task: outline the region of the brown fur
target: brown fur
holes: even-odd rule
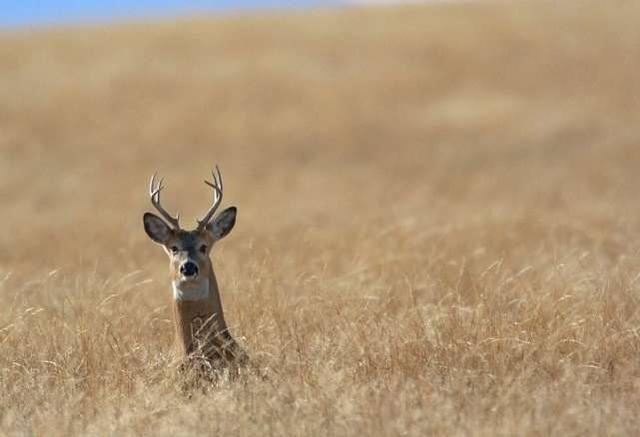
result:
[[[196,356],[206,359],[209,364],[215,364],[246,361],[246,354],[235,341],[229,332],[224,316],[217,282],[212,268],[209,268],[209,294],[206,300],[198,301],[173,301],[173,310],[176,333],[175,348],[182,361],[189,361],[191,357]]]
[[[163,220],[153,214],[147,213],[144,218],[145,230],[154,241],[162,246],[170,259],[170,276],[173,283],[185,288],[194,287],[202,291],[208,282],[208,295],[204,297],[182,297],[175,296],[172,303],[176,334],[175,349],[181,364],[191,366],[195,361],[210,368],[230,364],[244,364],[247,360],[247,355],[230,334],[225,320],[217,281],[210,258],[210,251],[214,244],[231,230],[235,222],[235,208],[229,208],[221,213],[205,229],[189,231],[169,228]],[[182,277],[181,268],[187,262],[195,263],[199,272],[193,277]]]

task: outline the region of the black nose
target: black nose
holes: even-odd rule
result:
[[[180,268],[180,272],[183,276],[188,277],[194,276],[198,274],[198,268],[196,264],[190,261],[186,262],[186,263],[182,264]]]

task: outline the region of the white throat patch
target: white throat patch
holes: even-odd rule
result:
[[[206,299],[209,295],[209,279],[204,279],[195,284],[187,283],[179,283],[176,281],[172,282],[173,292],[173,297],[175,301],[197,301]]]

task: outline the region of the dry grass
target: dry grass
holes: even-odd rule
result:
[[[3,34],[0,38],[0,194],[4,230],[0,238],[0,431],[14,435],[200,434],[245,435],[625,435],[640,430],[640,125],[640,8],[635,1],[614,4],[578,2],[422,6],[125,25]],[[168,358],[172,338],[166,258],[144,235],[140,216],[148,207],[146,179],[156,167],[169,179],[165,202],[189,219],[204,211],[210,193],[201,182],[213,162],[220,162],[226,177],[226,204],[239,206],[239,223],[213,255],[229,321],[258,364],[270,372],[266,381],[249,375],[188,398],[182,395]]]

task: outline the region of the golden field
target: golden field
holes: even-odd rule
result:
[[[636,1],[438,4],[434,5],[280,13],[0,32],[0,200],[4,229],[0,236],[0,435],[563,435],[632,435],[640,429],[640,72],[640,6]],[[207,208],[211,192],[202,182],[216,162],[225,176],[225,206],[236,205],[240,211],[235,229],[212,253],[229,323],[264,378],[253,370],[185,396],[169,356],[173,337],[167,258],[143,233],[142,214],[151,208],[147,195],[148,177],[157,169],[167,180],[162,202],[188,225]]]

